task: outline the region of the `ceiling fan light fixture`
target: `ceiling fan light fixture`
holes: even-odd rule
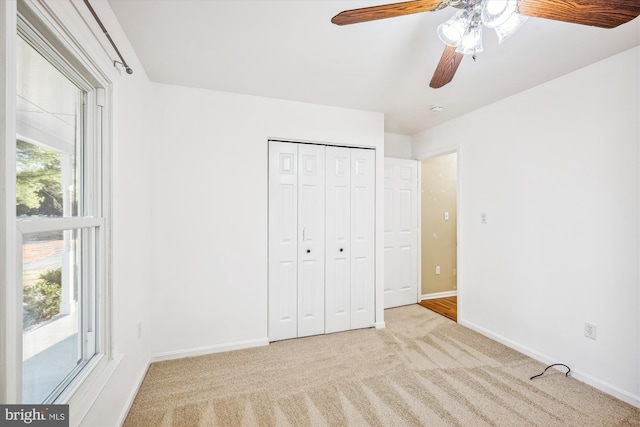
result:
[[[604,28],[614,28],[638,18],[640,14],[640,0],[410,0],[404,0],[400,2],[346,10],[333,17],[330,21],[337,25],[344,25],[390,18],[424,12],[435,12],[448,6],[458,9],[459,13],[438,27],[438,36],[446,46],[428,87],[438,89],[451,82],[465,54],[472,54],[474,61],[477,53],[483,50],[481,35],[483,26],[494,29],[501,43],[525,22],[526,16]]]
[[[457,47],[456,52],[464,54],[473,54],[479,53],[483,51],[482,38],[482,29],[480,25],[476,25],[468,28]]]
[[[469,23],[469,14],[465,9],[458,12],[451,18],[438,26],[437,33],[441,41],[447,45],[454,47],[458,46],[467,30]]]
[[[517,12],[517,0],[484,0],[482,7],[481,17],[483,25],[490,28],[495,28],[507,22]]]
[[[495,30],[500,44],[506,39],[514,33],[528,18],[515,12],[509,19],[502,24],[496,27]]]

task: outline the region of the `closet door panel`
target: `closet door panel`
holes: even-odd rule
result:
[[[320,334],[324,333],[325,327],[324,321],[325,279],[325,175],[325,146],[300,144],[298,150],[298,240],[298,337]]]
[[[374,322],[375,242],[375,226],[374,222],[375,202],[375,154],[374,150],[358,149],[351,149],[351,156],[351,294],[351,329],[373,326]]]
[[[270,142],[269,149],[269,233],[268,316],[268,323],[269,339],[272,341],[297,337],[298,303],[297,299],[298,265],[297,208],[298,189],[297,156],[297,148],[295,144],[279,142]]]
[[[336,332],[351,329],[351,263],[350,259],[351,247],[351,187],[351,149],[339,147],[326,147],[326,236],[325,329],[326,333]]]

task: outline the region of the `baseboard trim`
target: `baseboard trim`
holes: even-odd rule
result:
[[[591,375],[571,367],[571,377],[587,384],[603,392],[621,400],[640,409],[640,396],[632,394],[613,385],[594,377]],[[494,333],[473,323],[458,319],[459,324],[496,341],[547,365],[560,362],[558,360],[533,350],[516,342]]]
[[[386,325],[384,321],[374,322],[374,327],[377,329],[383,329],[387,326]]]
[[[122,412],[119,418],[117,425],[122,426],[126,420],[126,418],[139,391],[139,390],[148,371],[151,361],[149,360],[146,365],[146,367],[138,377],[136,380],[135,385],[128,397]]]
[[[449,291],[434,293],[421,295],[421,301],[425,300],[441,298],[449,297],[453,296],[457,296],[457,290],[453,290],[455,291]]]
[[[189,349],[174,351],[159,353],[151,357],[151,363],[188,357],[192,357],[235,350],[264,346],[269,344],[268,338],[235,342],[217,345]]]

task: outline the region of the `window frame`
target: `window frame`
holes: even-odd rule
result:
[[[80,45],[65,24],[74,27],[79,21],[66,13],[72,10],[73,4],[61,5],[60,10],[52,11],[46,0],[14,0],[0,3],[0,48],[0,70],[5,71],[0,78],[0,114],[0,142],[0,164],[4,170],[0,176],[0,286],[0,346],[8,350],[0,353],[0,401],[6,403],[20,403],[22,398],[22,236],[29,233],[75,229],[93,229],[97,255],[94,274],[96,282],[95,297],[97,301],[96,353],[54,402],[70,404],[70,420],[73,425],[79,423],[119,364],[123,356],[116,353],[112,335],[111,237],[112,123],[112,93],[111,70],[104,70],[105,58],[99,56],[100,52],[93,49],[93,55]],[[18,220],[15,212],[16,98],[16,45],[21,35],[51,62],[87,93],[86,104],[94,106],[85,115],[84,137],[96,141],[86,144],[87,151],[83,157],[83,168],[91,168],[99,173],[99,179],[90,179],[84,182],[82,190],[85,206],[92,208],[77,217],[48,218],[44,220]]]

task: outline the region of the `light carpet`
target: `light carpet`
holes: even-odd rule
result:
[[[156,363],[151,365],[125,422],[125,427],[168,426],[486,426],[640,426],[640,410],[553,369],[533,381],[528,378],[543,371],[544,365],[420,306],[413,305],[385,311],[386,330],[367,329],[277,342],[264,347]]]

